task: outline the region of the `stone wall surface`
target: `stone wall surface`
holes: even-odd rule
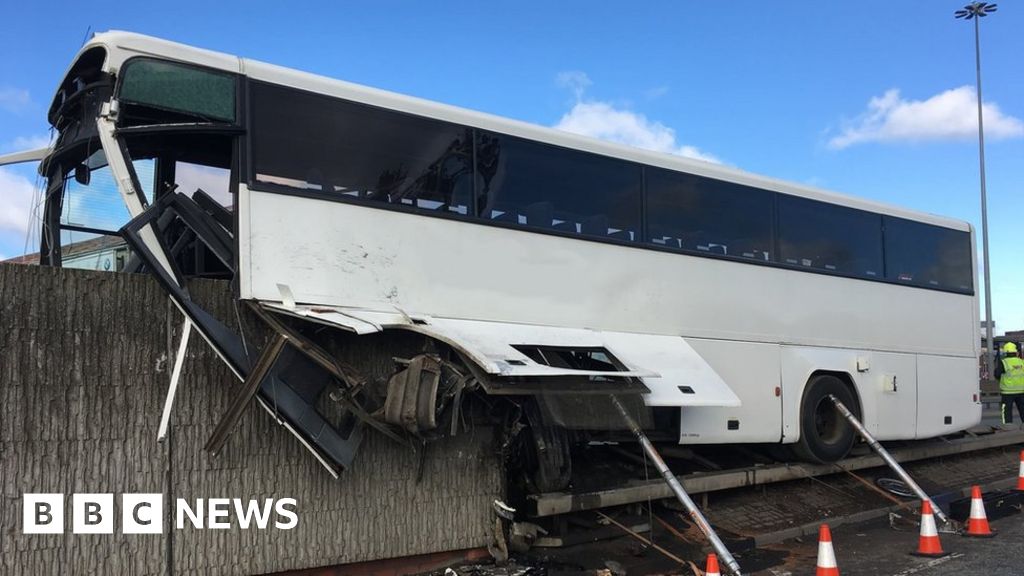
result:
[[[369,433],[352,468],[335,480],[270,413],[252,403],[216,458],[201,450],[240,384],[194,331],[184,364],[168,442],[156,443],[157,428],[183,318],[150,277],[13,265],[0,265],[0,553],[0,574],[242,575],[257,574],[486,546],[491,523],[490,502],[502,492],[490,429],[482,428],[428,446],[421,480],[416,479],[418,456],[375,433]],[[179,531],[168,514],[162,535],[123,535],[117,517],[113,536],[71,534],[71,493],[114,493],[119,515],[121,493],[164,493],[169,514],[176,499],[222,498],[258,499],[292,497],[298,501],[299,526],[291,530],[196,529],[187,524]],[[22,494],[37,492],[65,493],[65,535],[22,535]],[[247,326],[250,348],[259,348],[258,322],[240,310],[237,317],[225,282],[194,282],[193,295],[234,329],[239,317]]]

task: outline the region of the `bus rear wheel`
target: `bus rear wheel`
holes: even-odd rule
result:
[[[840,460],[848,454],[855,440],[855,431],[848,421],[841,415],[829,398],[833,394],[860,419],[859,405],[853,393],[843,381],[833,375],[820,375],[811,379],[805,389],[800,411],[801,438],[793,449],[799,458],[811,462],[828,463]]]

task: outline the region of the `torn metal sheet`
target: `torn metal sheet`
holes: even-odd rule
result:
[[[401,314],[373,313],[365,313],[361,311],[337,307],[299,305],[292,303],[259,302],[259,306],[267,310],[295,317],[307,319],[318,323],[342,329],[362,335],[383,331],[383,326],[379,322],[390,324],[405,322],[405,318]]]
[[[658,373],[633,363],[617,351],[610,351],[626,365],[624,370],[579,370],[555,367],[537,363],[515,346],[538,346],[592,348],[605,348],[601,332],[583,329],[563,328],[494,322],[432,318],[428,324],[411,324],[404,327],[447,342],[465,353],[487,373],[504,377],[604,376],[613,377],[659,377]]]
[[[523,377],[596,376],[616,378],[639,378],[650,390],[644,397],[649,406],[740,406],[740,400],[711,366],[681,337],[652,335],[477,321],[432,318],[428,324],[415,324],[401,326],[447,342],[465,353],[487,373],[504,377]],[[538,364],[521,351],[523,345],[583,348],[604,348],[623,364],[626,369],[618,371],[572,370]]]
[[[572,376],[640,379],[649,390],[644,401],[650,406],[710,406],[731,407],[740,406],[740,400],[717,373],[682,337],[639,334],[415,316],[397,311],[378,311],[353,308],[299,305],[291,310],[281,303],[260,302],[261,307],[363,334],[390,329],[403,329],[417,332],[447,343],[462,353],[486,374],[504,378],[526,378],[539,379]],[[575,370],[550,366],[536,362],[520,350],[524,346],[605,348],[626,366],[624,370]],[[535,390],[518,389],[523,393],[534,393],[544,390],[540,383]]]
[[[606,346],[619,357],[656,371],[660,374],[660,378],[640,378],[652,390],[644,397],[647,406],[703,406],[736,407],[741,405],[741,401],[724,380],[682,337],[612,332],[604,332],[603,336]]]

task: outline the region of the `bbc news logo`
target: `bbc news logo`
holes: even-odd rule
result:
[[[241,529],[293,529],[298,525],[297,500],[290,498],[243,501],[237,498],[199,498],[193,501],[179,498],[175,500],[174,519],[175,529],[182,530],[188,525],[196,529],[229,529],[236,526]],[[76,493],[71,496],[71,533],[82,534],[113,534],[117,516],[114,493]],[[122,534],[158,534],[164,532],[164,495],[159,493],[125,493],[120,497],[120,530]],[[23,534],[62,534],[65,530],[65,495],[61,493],[25,493],[23,497]]]

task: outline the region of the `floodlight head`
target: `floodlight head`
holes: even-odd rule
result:
[[[955,18],[961,19],[970,20],[976,17],[980,18],[984,17],[993,12],[997,11],[997,3],[978,2],[974,2],[959,10],[954,13]]]

